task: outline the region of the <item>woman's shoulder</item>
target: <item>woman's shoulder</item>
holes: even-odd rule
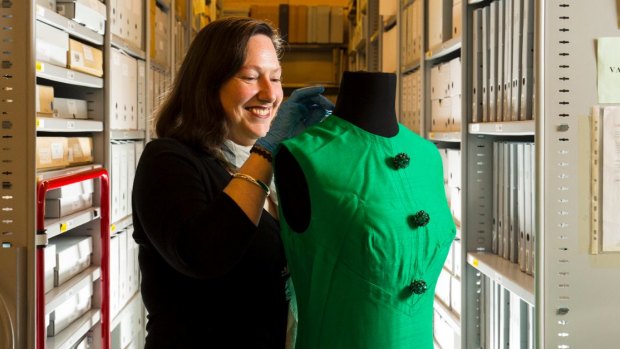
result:
[[[173,159],[175,158],[193,162],[206,155],[206,153],[197,150],[173,138],[158,138],[150,140],[146,145],[140,157],[141,161],[146,161],[151,160],[156,161],[160,161],[167,158]]]
[[[190,155],[199,156],[199,152],[193,148],[185,144],[178,140],[171,138],[158,138],[150,140],[147,144],[146,143],[142,156],[156,156],[157,154],[170,153],[177,153],[181,155],[192,156]]]

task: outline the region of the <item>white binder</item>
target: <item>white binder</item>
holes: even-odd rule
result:
[[[533,80],[534,34],[534,4],[533,0],[521,0],[523,3],[523,10],[522,14],[523,22],[522,47],[522,76],[521,80],[520,111],[520,115],[519,120],[528,120],[533,119]]]
[[[511,292],[500,285],[499,324],[499,341],[497,349],[503,349],[508,348],[509,337],[510,329],[510,296]]]
[[[513,0],[513,10],[512,17],[513,21],[512,26],[513,33],[512,60],[512,80],[511,103],[511,119],[514,121],[519,120],[520,114],[520,92],[521,66],[522,48],[521,50],[522,42],[521,38],[522,30],[522,16],[521,16],[523,0]]]
[[[488,98],[488,122],[496,122],[496,112],[497,96],[496,92],[497,76],[497,51],[498,35],[497,28],[498,8],[497,1],[492,1],[489,6],[489,26],[488,28],[489,32],[488,36],[489,40],[488,51],[489,49],[489,80],[487,88]]]
[[[482,122],[489,122],[489,96],[490,66],[489,62],[490,56],[490,50],[489,46],[490,42],[490,7],[488,6],[482,8],[482,15],[481,19],[482,23],[482,90]]]
[[[513,43],[512,24],[512,8],[513,0],[504,0],[504,11],[505,9],[504,18],[504,69],[503,96],[503,121],[508,121],[512,120],[511,111],[512,72],[512,47]]]
[[[532,275],[535,274],[536,266],[536,245],[537,237],[536,214],[537,210],[536,199],[536,157],[535,152],[536,148],[534,143],[530,143],[530,156],[531,178],[531,186],[532,190],[531,201],[531,214],[530,218],[531,226],[531,230],[530,265],[531,265],[530,272]]]
[[[524,157],[525,143],[517,143],[517,200],[518,208],[517,206],[518,226],[518,256],[517,261],[521,270],[525,272],[525,198],[524,161]]]
[[[510,247],[509,258],[511,262],[516,263],[518,262],[518,241],[519,231],[518,206],[518,179],[519,181],[518,172],[518,158],[517,153],[518,143],[512,142],[510,145],[510,200],[510,236],[509,241]]]
[[[531,275],[532,269],[531,260],[532,238],[532,194],[533,190],[532,183],[532,170],[531,166],[532,162],[532,143],[526,143],[524,147],[524,191],[525,189],[524,196],[525,210],[524,214],[525,226],[525,272]]]
[[[492,222],[492,252],[498,254],[498,223],[499,219],[498,214],[498,199],[499,195],[498,188],[499,173],[498,169],[499,165],[499,143],[494,141],[493,146],[493,182],[492,215],[493,213]]]
[[[504,0],[497,0],[497,57],[496,92],[496,121],[500,122],[503,121],[503,115],[504,91],[503,87],[504,81],[504,55],[505,47],[504,49],[505,32],[504,34],[505,20],[505,5]]]
[[[498,173],[498,178],[496,187],[494,188],[498,194],[496,211],[497,219],[497,253],[499,256],[503,256],[504,245],[503,242],[503,234],[504,220],[503,222],[504,202],[506,201],[504,188],[504,168],[503,164],[505,160],[503,148],[504,148],[504,143],[498,141],[498,161],[496,166],[496,170]]]
[[[477,9],[473,11],[472,53],[472,68],[473,66],[472,75],[472,123],[479,123],[482,119],[482,109],[481,105],[482,101],[482,80],[481,82],[482,72],[481,66],[482,60],[482,47],[481,43],[482,31],[482,9]]]
[[[512,191],[511,190],[511,162],[510,143],[503,143],[503,153],[504,159],[502,164],[503,168],[503,183],[504,199],[502,203],[503,205],[503,218],[502,216],[503,224],[502,231],[503,245],[504,245],[502,257],[509,260],[510,256],[511,210]]]

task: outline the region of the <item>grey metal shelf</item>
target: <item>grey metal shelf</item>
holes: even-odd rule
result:
[[[110,130],[110,139],[115,140],[124,140],[145,139],[146,137],[146,131],[144,130]]]
[[[48,349],[69,349],[89,331],[94,326],[101,320],[101,313],[99,309],[91,309],[79,318],[57,335],[53,337],[49,337],[47,340],[46,345]]]
[[[96,281],[101,277],[101,270],[99,266],[93,265],[73,277],[58,287],[55,287],[46,294],[46,314],[48,314],[59,306],[64,302],[72,297],[87,285]]]
[[[43,132],[103,132],[103,122],[94,120],[71,119],[40,117],[36,117],[36,130]]]
[[[404,65],[401,70],[402,70],[402,74],[407,74],[412,72],[420,68],[421,66],[421,59],[416,59],[410,64]]]
[[[448,132],[437,132],[432,131],[428,132],[428,139],[432,141],[443,142],[449,142],[460,143],[461,141],[461,133],[460,131]]]
[[[37,173],[36,178],[37,181],[47,180],[53,178],[70,175],[81,172],[87,171],[93,169],[103,167],[99,164],[90,164],[88,165],[84,165],[80,166],[72,167],[56,170],[41,172]]]
[[[65,217],[50,219],[45,219],[45,227],[48,238],[49,239],[64,233],[72,229],[90,222],[100,217],[100,207],[92,207],[85,210],[74,213]]]
[[[95,88],[103,88],[104,84],[104,80],[102,78],[79,72],[44,62],[36,62],[36,76],[42,78],[58,82],[69,84]]]
[[[425,59],[427,61],[432,61],[441,58],[457,51],[461,49],[462,42],[461,37],[452,38],[445,42],[430,49],[426,52]]]
[[[434,302],[434,309],[447,321],[451,328],[455,330],[455,333],[459,336],[461,336],[460,316],[449,308],[444,302],[435,295]]]
[[[104,41],[104,35],[98,33],[49,9],[35,3],[36,19],[65,31],[70,35],[96,45],[103,45]]]
[[[146,60],[146,52],[142,48],[138,47],[134,44],[112,33],[111,38],[111,44],[112,46],[121,50],[129,54],[134,57],[142,60]]]
[[[320,44],[312,43],[307,44],[288,44],[284,46],[284,52],[295,51],[330,51],[334,49],[341,49],[346,50],[347,46],[343,44],[332,43]]]
[[[495,254],[480,252],[471,252],[467,254],[467,263],[488,277],[518,296],[531,305],[535,305],[535,288],[534,277],[521,271],[518,264],[509,261]]]
[[[131,214],[127,216],[120,219],[115,222],[111,222],[110,229],[110,235],[113,235],[121,231],[127,227],[133,224],[133,222]]]
[[[488,135],[511,136],[511,135],[518,136],[534,136],[535,132],[535,120],[527,120],[525,121],[499,122],[477,123],[469,124],[469,134],[484,134]]]

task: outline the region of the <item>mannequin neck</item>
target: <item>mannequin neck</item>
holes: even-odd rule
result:
[[[340,90],[333,114],[347,121],[368,132],[385,137],[391,137],[396,135],[399,129],[395,109],[396,76],[390,73],[366,72],[344,72],[340,86]]]

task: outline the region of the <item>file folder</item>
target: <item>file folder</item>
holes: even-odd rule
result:
[[[489,98],[488,107],[488,122],[496,122],[496,104],[497,64],[497,51],[498,35],[497,28],[498,8],[497,1],[492,1],[489,6],[489,26],[488,28],[489,32],[488,36],[489,40],[488,51],[489,49],[489,80],[487,90]]]
[[[489,91],[490,73],[490,27],[490,6],[482,7],[482,15],[481,19],[482,23],[482,122],[489,122],[489,105],[490,95]]]
[[[482,44],[482,9],[477,9],[473,11],[472,26],[473,30],[472,37],[472,42],[473,46],[472,51],[472,99],[472,123],[477,123],[482,121]]]
[[[504,67],[503,96],[503,114],[502,121],[512,121],[511,110],[512,77],[512,48],[513,44],[512,21],[512,8],[513,0],[504,0]]]
[[[513,10],[512,17],[513,21],[512,28],[513,32],[512,55],[513,55],[512,62],[512,80],[511,103],[511,119],[515,121],[519,120],[520,114],[520,101],[521,93],[520,95],[521,86],[520,82],[521,76],[522,41],[521,37],[523,28],[522,27],[523,22],[522,19],[522,8],[523,0],[513,0]]]
[[[521,270],[525,272],[525,199],[524,162],[524,153],[525,143],[517,143],[517,201],[518,205],[517,209],[518,223],[518,256],[517,261]]]
[[[519,120],[529,120],[533,119],[533,86],[534,36],[534,4],[533,0],[521,0],[523,3],[523,10],[522,14],[523,20],[522,51],[522,69],[520,106],[520,115]]]

